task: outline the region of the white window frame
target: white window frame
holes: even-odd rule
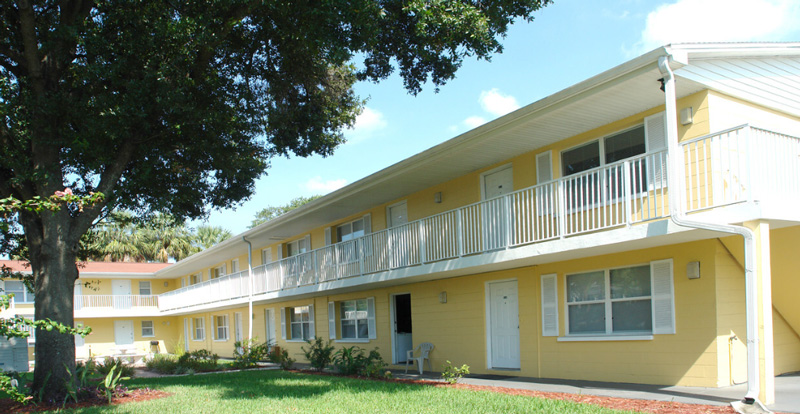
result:
[[[365,298],[357,298],[333,302],[328,302],[328,316],[329,338],[334,340],[338,343],[365,343],[377,338],[377,334],[375,302],[375,297],[367,297]],[[363,300],[366,304],[366,313],[363,318],[353,318],[349,320],[355,320],[356,332],[356,337],[345,337],[342,335],[344,331],[343,326],[346,319],[342,313],[342,305],[347,302],[358,302]],[[365,320],[367,324],[367,337],[358,337],[358,320]]]
[[[613,270],[647,266],[649,267],[648,278],[652,273],[652,263],[640,263],[609,268],[590,270],[565,274],[563,282],[564,294],[565,332],[567,336],[559,338],[559,341],[580,340],[604,340],[602,338],[638,340],[648,340],[653,339],[653,334],[656,327],[651,325],[651,331],[631,332],[625,332],[613,333],[613,320],[612,303],[630,301],[649,300],[652,309],[654,297],[652,283],[649,295],[625,298],[611,299],[610,272]],[[576,333],[570,332],[570,305],[581,304],[592,304],[595,303],[600,303],[604,304],[605,333]],[[568,280],[569,276],[597,272],[604,272],[604,298],[596,300],[576,302],[570,302],[568,295]],[[651,318],[655,317],[651,313]]]
[[[222,315],[214,315],[213,317],[214,325],[215,341],[227,341],[229,338],[229,319],[227,314]]]
[[[360,218],[353,220],[340,224],[335,227],[336,239],[336,243],[340,243],[357,239],[362,237],[366,235],[367,233],[365,226],[364,217],[360,217]],[[362,229],[361,230],[362,234],[358,236],[353,236],[353,225],[360,221]],[[350,232],[347,239],[343,239],[340,235],[340,229],[345,227],[349,227]]]
[[[222,265],[209,269],[209,280],[217,279],[225,276],[226,274],[226,264],[222,264]]]
[[[287,313],[285,322],[286,326],[286,339],[290,342],[304,342],[315,337],[313,326],[314,326],[313,319],[312,305],[302,305],[304,306],[289,307],[285,308]],[[301,312],[308,315],[308,320],[304,321],[302,320],[296,321],[294,319],[296,314],[295,309],[303,309],[304,308],[305,312]],[[297,326],[301,335],[295,338],[292,334],[294,330],[292,328],[293,326]],[[302,334],[304,331],[303,327],[307,325],[308,327],[309,337],[305,338]]]
[[[202,317],[195,317],[191,318],[192,338],[193,341],[204,341],[205,337],[204,318]]]
[[[155,326],[154,321],[150,320],[142,320],[141,323],[141,336],[144,337],[155,337]],[[145,325],[147,324],[151,325],[148,327]],[[149,333],[147,333],[147,330],[149,330]]]
[[[144,296],[152,296],[152,285],[151,281],[140,281],[138,282],[139,288],[139,295]],[[147,293],[143,293],[146,289]]]
[[[369,310],[367,300],[368,299],[365,298],[361,299],[353,299],[339,302],[339,326],[342,340],[367,340],[370,338],[369,325]],[[351,337],[344,336],[346,322],[352,322],[355,329],[355,336]],[[358,328],[359,322],[367,324],[367,331],[366,336],[363,337],[359,336],[359,330]],[[345,314],[344,308],[347,303],[351,303],[354,305],[356,310],[349,315]],[[363,311],[358,311],[358,305],[363,303],[365,310]]]
[[[197,273],[189,276],[189,281],[188,285],[193,285],[198,284],[202,282],[202,273]]]
[[[15,295],[14,298],[15,303],[20,304],[29,304],[35,302],[34,294],[30,293],[25,283],[20,280],[5,280],[3,288],[5,294],[13,293]],[[18,284],[21,286],[21,290],[17,289],[11,292],[8,287],[9,283]]]
[[[286,243],[287,253],[287,257],[290,257],[306,253],[310,251],[308,244],[309,244],[309,237],[305,237]]]

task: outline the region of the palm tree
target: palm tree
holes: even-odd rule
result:
[[[202,225],[197,227],[194,237],[194,244],[202,249],[206,249],[232,237],[233,236],[232,232],[224,228],[218,226]]]
[[[201,250],[192,243],[194,237],[189,229],[183,222],[179,222],[171,215],[164,213],[156,213],[152,218],[145,223],[141,232],[143,240],[141,244],[144,255],[148,261],[163,262],[168,262],[170,258],[179,261]]]
[[[146,260],[141,247],[141,235],[136,224],[133,214],[127,211],[114,211],[101,221],[94,228],[83,241],[88,260],[120,262],[140,262]]]

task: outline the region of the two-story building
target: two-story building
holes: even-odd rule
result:
[[[76,318],[92,304],[131,294],[126,309],[80,319],[95,329],[85,342],[99,352],[131,344],[145,352],[156,339],[166,348],[205,349],[230,357],[236,340],[252,336],[281,346],[302,361],[301,346],[315,336],[333,339],[337,346],[377,347],[391,365],[404,364],[406,352],[421,342],[433,342],[432,363],[437,370],[445,360],[468,365],[473,373],[637,383],[715,387],[748,381],[768,404],[774,397],[774,375],[800,370],[800,257],[796,247],[800,241],[800,70],[800,44],[687,44],[662,47],[540,100],[382,170],[171,266],[151,270],[146,276],[112,276],[98,281],[104,299],[85,291],[76,294]]]

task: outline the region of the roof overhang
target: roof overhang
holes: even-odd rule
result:
[[[689,59],[710,59],[733,56],[747,57],[799,55],[800,43],[782,44],[706,44],[672,45],[659,48],[444,142],[375,173],[195,255],[156,273],[160,277],[177,277],[217,263],[228,257],[246,253],[247,247],[243,237],[257,246],[268,245],[372,208],[506,160],[664,104],[664,94],[660,88],[662,75],[658,68],[658,58],[669,55],[671,66],[678,76],[677,95],[681,98],[711,87],[701,81],[680,77],[680,69],[689,64]]]

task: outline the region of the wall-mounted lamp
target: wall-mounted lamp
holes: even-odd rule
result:
[[[434,202],[437,203],[442,203],[442,192],[436,192],[434,195]]]
[[[699,279],[700,277],[700,262],[698,261],[694,261],[692,262],[688,262],[686,270],[688,280],[689,279]]]
[[[693,123],[693,109],[692,107],[689,107],[681,109],[680,114],[680,121],[683,126],[688,125]]]
[[[163,284],[164,287],[168,287],[168,282],[165,281]]]
[[[446,291],[442,291],[439,295],[439,300],[441,304],[447,303],[447,293]]]

